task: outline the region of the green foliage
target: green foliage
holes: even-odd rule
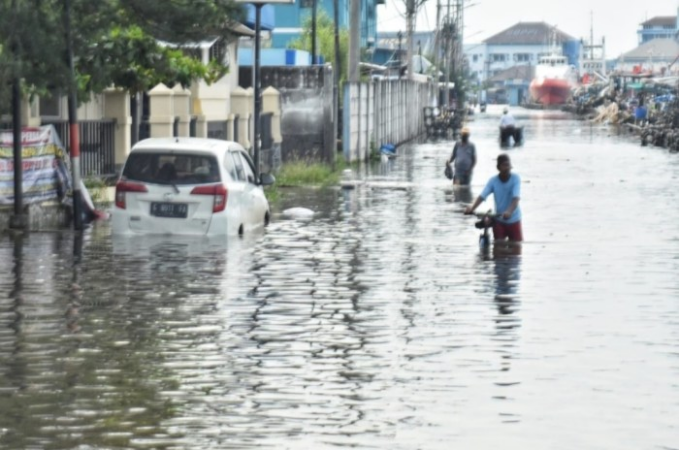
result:
[[[283,165],[279,172],[276,175],[276,184],[281,187],[290,186],[326,186],[336,184],[339,180],[339,172],[335,170],[329,165],[318,163],[310,163],[303,161],[298,161]]]
[[[244,8],[230,0],[143,0],[70,0],[73,50],[79,99],[89,99],[92,93],[98,93],[115,84],[133,93],[147,90],[161,82],[171,86],[178,84],[186,86],[198,78],[213,82],[222,77],[229,69],[223,64],[226,45],[219,45],[232,39],[231,26],[244,17]],[[6,105],[10,90],[9,81],[18,76],[23,81],[25,93],[43,94],[52,88],[67,93],[70,82],[70,69],[66,63],[67,43],[62,0],[0,0],[0,105]],[[196,52],[178,48],[204,40],[217,40],[212,61],[204,65]]]
[[[325,61],[334,65],[335,52],[334,41],[334,24],[333,20],[323,9],[319,7],[317,15],[317,24],[316,28],[317,38],[317,52],[323,57]],[[293,49],[311,51],[312,47],[312,20],[311,15],[304,18],[302,35],[297,39],[289,43],[289,47]],[[339,30],[341,72],[340,70],[340,82],[344,81],[348,62],[349,34],[347,30]]]
[[[84,184],[91,198],[93,203],[100,203],[106,200],[106,190],[108,186],[104,180],[100,178],[92,176],[88,176],[83,180],[83,184]]]
[[[343,157],[338,157],[333,166],[320,163],[311,163],[304,161],[298,161],[287,163],[281,167],[275,175],[276,179],[275,184],[265,187],[265,194],[270,204],[275,204],[280,202],[284,196],[284,188],[293,187],[319,187],[323,188],[338,184],[343,170],[347,168],[347,164]]]

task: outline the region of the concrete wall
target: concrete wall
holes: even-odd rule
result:
[[[384,144],[400,144],[416,137],[424,132],[423,108],[432,104],[436,94],[435,84],[403,80],[375,80],[367,83],[347,83],[344,87],[344,105],[343,150],[346,161],[363,161],[368,158],[372,149],[377,151]]]
[[[272,86],[280,93],[281,121],[281,156],[283,162],[299,159],[332,162],[335,156],[335,141],[334,137],[335,121],[333,114],[333,78],[331,66],[292,67],[261,67],[261,84],[262,90]],[[251,80],[251,67],[240,67],[240,80],[242,87],[249,87]]]

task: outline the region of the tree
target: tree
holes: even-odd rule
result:
[[[188,0],[71,0],[73,45],[79,100],[83,101],[111,86],[118,86],[133,93],[147,90],[162,81],[170,86],[178,83],[186,86],[196,79],[205,79],[210,82],[223,76],[228,69],[223,63],[225,46],[216,47],[221,50],[209,64],[203,64],[199,57],[181,50],[183,45],[209,39],[228,40],[232,35],[231,27],[244,16],[244,8],[230,0],[204,0],[199,2]],[[9,82],[16,76],[22,79],[25,92],[43,94],[50,90],[68,91],[70,74],[66,59],[66,45],[62,0],[0,0],[0,103],[0,111],[6,103],[10,87]],[[173,44],[165,46],[162,41]]]
[[[318,52],[326,62],[334,62],[335,55],[334,42],[334,24],[332,19],[324,10],[319,10],[317,17],[317,27],[316,27],[318,47]],[[312,26],[311,17],[306,17],[303,22],[303,28],[301,36],[289,43],[289,47],[294,49],[311,51],[312,33]],[[347,30],[340,30],[340,60],[343,67],[346,67],[348,59],[349,37]],[[340,84],[345,80],[346,74],[340,71]]]

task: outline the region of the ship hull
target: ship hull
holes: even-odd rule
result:
[[[535,79],[530,83],[529,91],[533,102],[544,105],[559,105],[567,103],[568,100],[571,94],[571,87],[568,81],[563,79]]]

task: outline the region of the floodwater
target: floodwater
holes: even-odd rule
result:
[[[480,158],[470,191],[454,191],[443,175],[443,162],[450,152],[451,143],[426,143],[398,149],[399,158],[356,174],[371,182],[354,190],[300,191],[280,207],[302,206],[318,212],[312,220],[287,219],[278,213],[267,230],[220,246],[208,242],[160,239],[112,240],[106,223],[89,230],[82,244],[82,260],[74,265],[74,238],[69,232],[32,234],[22,241],[3,236],[0,247],[0,449],[427,449],[660,449],[679,449],[679,218],[679,157],[559,113],[515,111],[525,130],[526,146],[509,150],[515,172],[521,175],[524,242],[520,254],[481,254],[473,218],[460,213],[496,171],[498,109],[492,109],[469,123]]]

